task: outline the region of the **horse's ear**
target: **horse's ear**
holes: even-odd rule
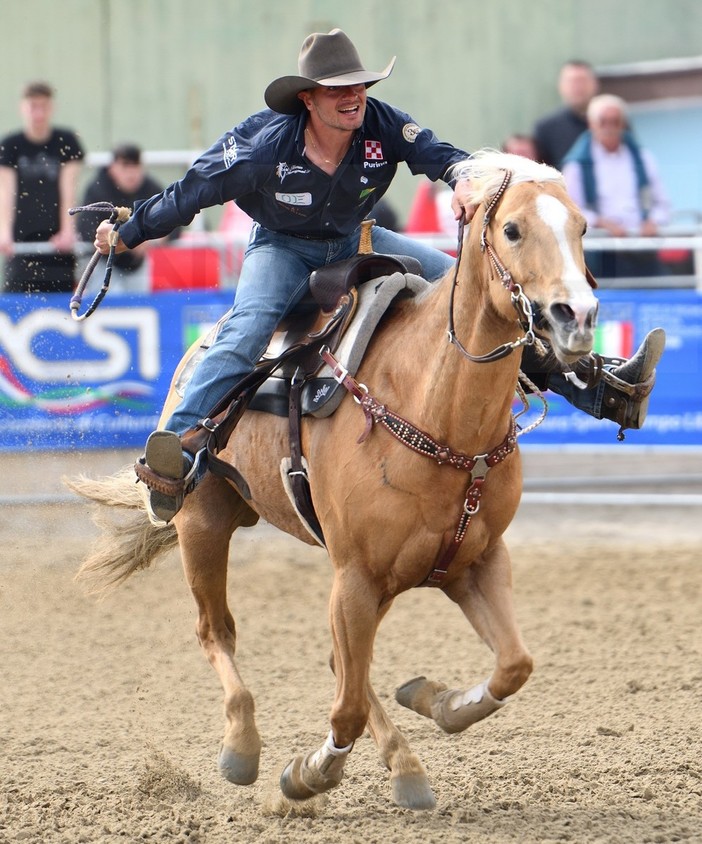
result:
[[[592,289],[598,289],[598,284],[596,280],[587,265],[586,266],[585,276],[588,283]]]

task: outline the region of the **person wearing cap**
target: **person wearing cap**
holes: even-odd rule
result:
[[[216,339],[195,369],[181,402],[163,428],[149,435],[144,456],[137,463],[137,473],[149,489],[151,519],[169,522],[205,472],[205,454],[183,451],[183,437],[256,366],[279,322],[307,293],[310,273],[326,264],[349,258],[357,253],[360,225],[389,187],[400,163],[406,163],[412,173],[443,181],[453,189],[452,207],[456,218],[469,222],[475,210],[469,199],[469,182],[453,178],[454,166],[468,159],[468,153],[440,139],[406,113],[368,95],[368,88],[391,75],[395,58],[381,71],[366,71],[352,42],[343,31],[335,29],[328,33],[313,33],[304,40],[298,59],[298,74],[276,78],[263,95],[268,108],[255,114],[227,132],[193,164],[183,178],[149,199],[135,204],[133,216],[121,226],[116,252],[135,247],[146,240],[165,236],[176,227],[187,225],[201,209],[232,200],[254,220],[232,307]],[[406,255],[418,259],[428,280],[439,279],[453,266],[453,257],[392,231],[378,227],[373,232],[373,247],[377,253]],[[104,222],[96,229],[95,248],[107,255],[111,224]]]
[[[92,181],[87,185],[83,197],[82,205],[108,201],[119,207],[132,208],[138,200],[147,199],[163,190],[163,185],[146,172],[142,159],[142,149],[132,142],[117,144],[112,150],[110,164],[100,168]],[[148,250],[156,241],[148,240],[134,248],[114,256],[110,290],[117,292],[147,292],[148,288],[145,258]],[[77,227],[81,240],[93,242],[95,233],[94,216],[89,214],[78,215]],[[173,239],[181,233],[177,228],[168,239]]]

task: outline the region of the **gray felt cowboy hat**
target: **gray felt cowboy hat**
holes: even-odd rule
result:
[[[362,64],[356,48],[346,34],[339,29],[334,29],[328,33],[313,33],[304,40],[298,59],[299,75],[281,77],[273,81],[267,88],[264,95],[266,104],[274,111],[285,114],[296,114],[302,110],[304,106],[297,96],[301,91],[320,86],[345,86],[363,84],[367,87],[388,77],[392,71],[395,61],[395,56],[382,72],[372,72],[365,69]]]

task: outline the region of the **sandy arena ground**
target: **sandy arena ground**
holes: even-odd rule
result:
[[[327,733],[333,683],[327,664],[329,645],[325,608],[332,574],[325,555],[262,525],[239,533],[232,547],[229,593],[239,632],[238,664],[256,699],[258,725],[264,740],[260,779],[253,787],[234,787],[218,776],[216,761],[223,724],[219,684],[195,643],[195,610],[175,553],[96,604],[72,579],[95,534],[84,506],[69,502],[32,507],[13,496],[61,493],[60,476],[86,470],[97,476],[120,468],[133,454],[109,453],[0,457],[5,501],[0,506],[0,841],[44,844],[92,842],[191,842],[199,844],[371,844],[539,842],[702,842],[702,634],[700,630],[702,555],[700,508],[616,505],[581,508],[524,503],[508,535],[514,563],[515,597],[522,630],[537,664],[531,680],[503,710],[455,737],[394,703],[394,687],[420,673],[466,689],[490,674],[492,657],[453,605],[441,593],[419,589],[400,597],[379,632],[373,674],[377,691],[427,769],[438,803],[434,812],[414,813],[393,805],[387,775],[368,736],[357,741],[340,788],[307,804],[292,807],[279,797],[277,778],[294,753],[318,748]],[[526,477],[674,473],[702,476],[702,452],[655,457],[623,447],[608,455],[526,453]],[[701,494],[702,485],[666,483],[649,490]]]

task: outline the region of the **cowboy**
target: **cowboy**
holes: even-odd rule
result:
[[[193,489],[206,470],[204,451],[189,452],[187,436],[258,362],[279,322],[307,292],[310,273],[323,265],[351,257],[357,252],[360,224],[391,185],[399,163],[406,162],[413,173],[444,181],[452,188],[454,218],[470,221],[475,209],[470,203],[468,181],[454,178],[454,167],[469,156],[466,152],[438,139],[431,130],[419,126],[408,114],[367,95],[367,89],[390,75],[396,58],[378,73],[366,70],[353,43],[343,31],[335,29],[328,33],[314,33],[306,38],[299,55],[299,74],[276,79],[266,89],[264,99],[269,108],[249,117],[217,141],[180,180],[152,198],[136,204],[131,218],[121,226],[117,252],[134,247],[148,239],[162,237],[178,226],[188,225],[200,209],[232,200],[255,221],[237,285],[235,301],[217,337],[193,373],[182,400],[164,428],[149,435],[144,456],[137,463],[137,473],[150,490],[150,518],[168,522],[180,508],[185,494]],[[384,228],[375,228],[372,243],[377,253],[409,256],[419,261],[428,280],[440,279],[453,265],[452,257]],[[661,353],[644,343],[626,378],[635,383],[649,378]],[[575,401],[584,401],[588,413],[601,407],[596,390],[575,390]],[[105,221],[97,229],[95,247],[105,255],[112,226]],[[639,405],[624,399],[630,427],[639,425]],[[559,376],[550,378],[549,386],[560,392]],[[563,381],[564,392],[573,391],[572,385]]]

